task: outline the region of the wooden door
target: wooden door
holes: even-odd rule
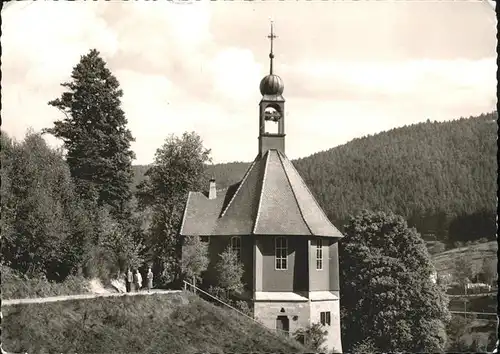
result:
[[[276,328],[278,332],[283,334],[287,336],[289,335],[289,320],[287,316],[278,316],[276,320]]]

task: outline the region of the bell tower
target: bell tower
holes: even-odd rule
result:
[[[263,156],[268,150],[273,149],[277,150],[285,154],[285,132],[284,127],[285,109],[285,100],[282,95],[284,89],[284,85],[282,80],[279,76],[274,74],[273,69],[273,61],[274,57],[273,48],[273,42],[276,37],[274,33],[274,25],[271,20],[271,32],[268,37],[270,40],[270,72],[261,80],[260,89],[262,96],[259,106],[259,156]]]

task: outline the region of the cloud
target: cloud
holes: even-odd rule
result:
[[[334,63],[318,62],[302,63],[285,71],[285,89],[289,114],[287,125],[289,143],[287,150],[292,157],[301,157],[345,143],[353,138],[431,119],[441,121],[460,118],[462,116],[477,115],[494,110],[496,103],[496,61],[492,58],[480,60],[421,60],[401,62],[338,62]],[[307,144],[294,144],[291,142],[301,142],[307,139]],[[307,84],[300,85],[300,80]]]
[[[233,48],[229,48],[221,51],[214,57],[210,64],[213,80],[214,78],[214,91],[224,100],[231,104],[238,104],[249,99],[255,91],[255,88],[259,86],[259,82],[262,69],[261,65],[256,62],[252,52],[247,49]]]
[[[422,96],[442,100],[468,90],[474,93],[468,100],[473,101],[477,99],[486,100],[490,99],[496,87],[496,62],[494,58],[477,60],[466,60],[462,59],[450,60],[420,60],[389,62],[337,62],[313,61],[301,62],[294,66],[288,66],[283,69],[283,76],[287,78],[285,83],[291,95],[303,97],[328,98],[338,100],[388,99],[390,100],[419,98]]]
[[[155,151],[169,134],[195,130],[201,135],[207,147],[212,148],[215,162],[253,159],[257,151],[259,82],[268,71],[268,16],[274,14],[279,38],[276,43],[276,72],[285,80],[287,153],[290,158],[300,157],[344,143],[355,137],[425,120],[446,120],[493,110],[496,103],[496,64],[494,56],[495,33],[481,16],[487,14],[487,8],[461,3],[432,4],[387,2],[376,7],[371,2],[275,3],[215,3],[202,1],[189,5],[178,5],[172,2],[36,2],[29,5],[13,4],[3,11],[2,100],[3,130],[21,139],[29,125],[38,130],[61,118],[60,113],[46,103],[62,94],[60,83],[68,80],[72,69],[90,48],[98,49],[124,90],[122,104],[136,142],[132,146],[137,156],[137,163],[151,163]]]

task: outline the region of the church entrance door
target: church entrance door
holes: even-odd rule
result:
[[[276,328],[278,332],[287,336],[289,335],[289,320],[287,316],[278,316],[276,320]]]

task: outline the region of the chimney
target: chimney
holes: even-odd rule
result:
[[[216,199],[217,195],[216,190],[216,184],[215,179],[213,176],[210,180],[209,185],[209,195],[208,197],[210,200],[215,199]]]

